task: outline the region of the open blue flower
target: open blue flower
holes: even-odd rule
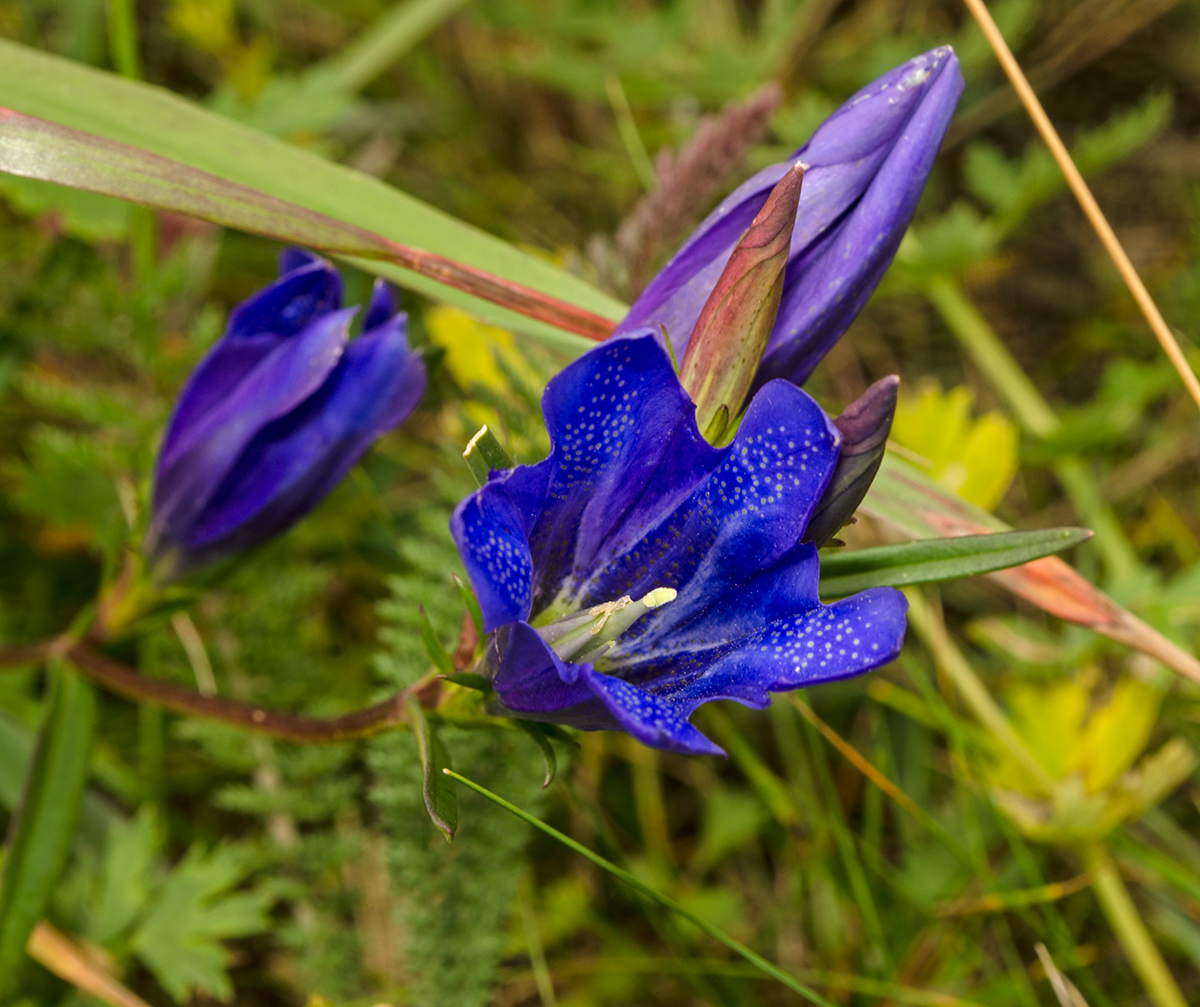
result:
[[[346,474],[375,439],[401,422],[416,408],[427,380],[423,361],[407,346],[405,314],[397,314],[392,293],[382,280],[376,281],[358,339],[347,342],[355,308],[342,308],[341,277],[328,262],[300,249],[286,249],[280,257],[280,279],[234,309],[225,332],[192,374],[176,405],[159,452],[147,550],[159,580],[177,579],[200,567],[244,552],[283,531],[313,509]]]
[[[732,251],[773,188],[798,160],[806,166],[779,310],[758,374],[759,383],[779,376],[800,385],[860,311],[887,269],[913,216],[964,86],[954,50],[945,45],[907,61],[857,92],[822,123],[807,143],[785,162],[765,168],[731,193],[703,222],[641,294],[616,331],[627,334],[647,326],[665,327],[678,359],[682,359],[694,326]]]
[[[697,431],[694,408],[660,342],[646,331],[607,341],[572,364],[549,383],[542,404],[553,447],[544,462],[492,473],[486,485],[461,503],[452,517],[452,531],[478,596],[489,636],[485,666],[502,706],[518,716],[590,729],[623,729],[649,746],[687,753],[721,752],[687,720],[697,706],[714,699],[732,699],[756,708],[769,704],[769,694],[862,673],[896,657],[904,636],[906,604],[900,592],[882,587],[824,606],[819,601],[816,547],[802,542],[806,525],[834,470],[841,446],[838,430],[809,396],[786,380],[770,381],[756,394],[731,444],[715,449]]]

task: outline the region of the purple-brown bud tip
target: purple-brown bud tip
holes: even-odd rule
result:
[[[881,463],[894,417],[897,401],[899,377],[892,375],[877,381],[833,420],[843,437],[839,459],[830,482],[815,509],[802,539],[813,542],[819,547],[831,539],[851,518],[867,492]]]
[[[731,420],[737,417],[751,387],[778,312],[804,171],[803,164],[797,163],[783,175],[734,249],[700,315],[690,337],[680,371],[681,381],[697,406],[697,425],[703,433],[714,427],[713,421],[724,410]]]

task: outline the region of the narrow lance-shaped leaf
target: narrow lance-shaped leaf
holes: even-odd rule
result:
[[[1200,683],[1200,661],[1104,594],[1057,557],[1050,556],[988,575],[1006,589],[1055,616],[1086,627],[1150,655],[1186,677]],[[1003,522],[942,488],[911,463],[888,453],[860,509],[907,538],[972,535],[1010,529]]]
[[[925,540],[873,548],[825,554],[822,559],[820,590],[823,597],[842,597],[876,586],[902,586],[948,580],[988,573],[1029,562],[1084,542],[1093,535],[1088,529],[1066,527],[1024,532],[1018,531]]]
[[[601,316],[533,289],[437,254],[404,245],[362,228],[138,148],[7,109],[0,109],[0,171],[66,185],[193,217],[337,255],[383,260],[558,328],[597,340],[605,338],[614,326]]]
[[[406,707],[411,728],[416,742],[423,773],[423,795],[426,808],[434,825],[442,832],[448,841],[452,840],[457,827],[457,806],[455,789],[442,771],[451,767],[449,755],[438,734],[431,728],[418,700],[411,695],[406,698]]]
[[[58,661],[53,669],[53,683],[44,721],[20,807],[10,826],[7,855],[0,880],[0,995],[9,993],[34,924],[44,915],[51,894],[61,874],[74,833],[85,784],[95,718],[95,695],[91,685]]]

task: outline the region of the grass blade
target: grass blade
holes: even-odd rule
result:
[[[744,945],[725,934],[668,897],[651,888],[626,871],[544,822],[478,784],[447,768],[442,773],[462,784],[563,844],[652,901],[686,920],[764,973],[819,1007],[833,1007],[830,1003],[814,991]]]
[[[600,340],[612,331],[609,322],[594,313],[446,257],[393,242],[373,232],[143,150],[0,107],[0,170],[24,177],[57,183],[189,216],[337,255],[388,261],[453,288],[572,333]]]
[[[460,221],[374,178],[295,147],[219,115],[160,88],[132,81],[8,41],[0,41],[0,105],[155,154],[378,234],[388,240],[420,248],[552,296],[613,321],[624,315],[626,307],[581,279]],[[575,354],[587,348],[587,341],[451,288],[436,280],[379,259],[354,260],[364,268],[436,299],[459,305],[489,323],[516,330]]]
[[[93,686],[57,660],[52,667],[53,684],[35,755],[27,777],[22,803],[10,827],[8,851],[0,881],[0,994],[10,993],[32,930],[42,916],[64,866],[77,821],[86,780],[96,708]]]

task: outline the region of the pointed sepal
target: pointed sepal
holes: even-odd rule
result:
[[[680,369],[680,380],[697,406],[697,427],[709,437],[714,430],[718,439],[733,418],[737,417],[752,385],[778,313],[803,175],[803,167],[799,162],[784,174],[734,249],[694,327]],[[723,410],[726,420],[719,420]]]
[[[833,421],[843,436],[840,456],[833,475],[807,526],[804,539],[820,547],[830,540],[850,519],[866,494],[880,466],[896,409],[899,378],[893,374],[876,382]]]

